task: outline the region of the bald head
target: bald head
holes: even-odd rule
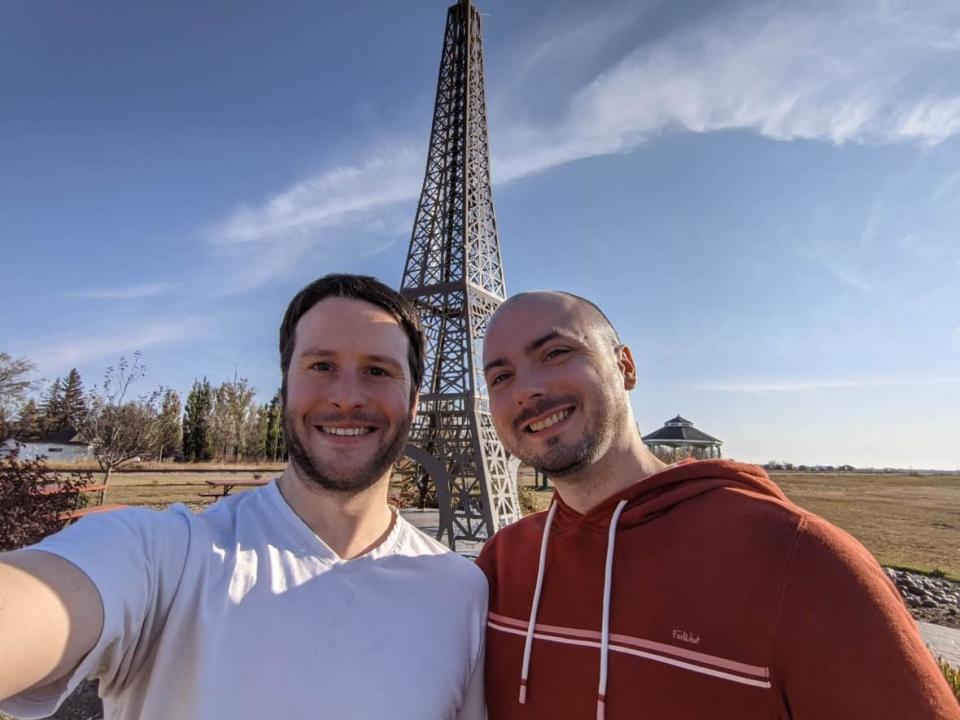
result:
[[[595,470],[600,473],[608,456],[612,457],[639,442],[627,394],[636,386],[636,368],[629,348],[621,344],[607,317],[592,303],[568,292],[538,291],[516,295],[499,307],[490,320],[484,340],[484,372],[494,427],[506,448],[526,463],[549,473],[554,478],[586,477]]]
[[[578,295],[564,291],[552,290],[540,290],[516,294],[504,302],[493,315],[488,326],[488,331],[502,314],[508,314],[517,309],[533,309],[539,306],[542,310],[557,311],[577,320],[579,325],[603,345],[608,345],[612,348],[620,345],[619,335],[606,315],[595,303]]]

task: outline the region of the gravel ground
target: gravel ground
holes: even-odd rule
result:
[[[915,619],[933,623],[960,630],[960,583],[941,577],[924,575],[903,570],[885,568],[886,573],[896,585]]]

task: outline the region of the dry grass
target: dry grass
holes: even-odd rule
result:
[[[927,476],[847,473],[838,474],[773,473],[771,477],[791,500],[849,532],[864,544],[883,565],[913,569],[928,572],[939,570],[952,579],[960,579],[960,476]]]
[[[960,476],[926,476],[846,473],[837,474],[771,473],[772,478],[792,501],[821,516],[850,533],[866,546],[881,564],[926,572],[940,571],[953,580],[960,579]],[[531,490],[526,494],[535,509],[547,509],[551,492]],[[532,485],[532,477],[521,478],[521,485]]]
[[[252,478],[255,472],[248,469],[239,470],[231,468],[230,470],[209,471],[172,471],[119,472],[112,475],[105,502],[152,507],[164,506],[177,502],[185,503],[195,508],[208,504],[210,499],[199,497],[200,493],[214,492],[204,481],[207,479]],[[255,471],[265,477],[271,477],[279,474],[283,466],[273,469],[259,469]],[[233,492],[241,492],[245,490],[239,489]]]

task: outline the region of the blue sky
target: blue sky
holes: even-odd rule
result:
[[[725,454],[739,459],[956,469],[960,458],[960,6],[955,1],[741,2],[515,2],[483,0],[487,93],[496,209],[509,291],[554,287],[589,296],[608,312],[638,360],[642,378],[632,400],[644,433],[678,413],[725,441]],[[0,350],[32,358],[48,381],[76,366],[90,386],[120,357],[139,349],[148,368],[142,391],[162,384],[186,391],[195,378],[249,377],[265,402],[279,384],[276,330],[289,297],[312,278],[333,271],[365,272],[398,286],[422,178],[447,2],[28,2],[0,4],[0,231],[3,308]]]

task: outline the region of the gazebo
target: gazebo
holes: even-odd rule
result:
[[[643,441],[655,455],[665,461],[673,462],[688,457],[699,459],[720,458],[722,441],[694,427],[692,422],[678,415],[672,419],[667,421],[662,428],[642,437]]]

